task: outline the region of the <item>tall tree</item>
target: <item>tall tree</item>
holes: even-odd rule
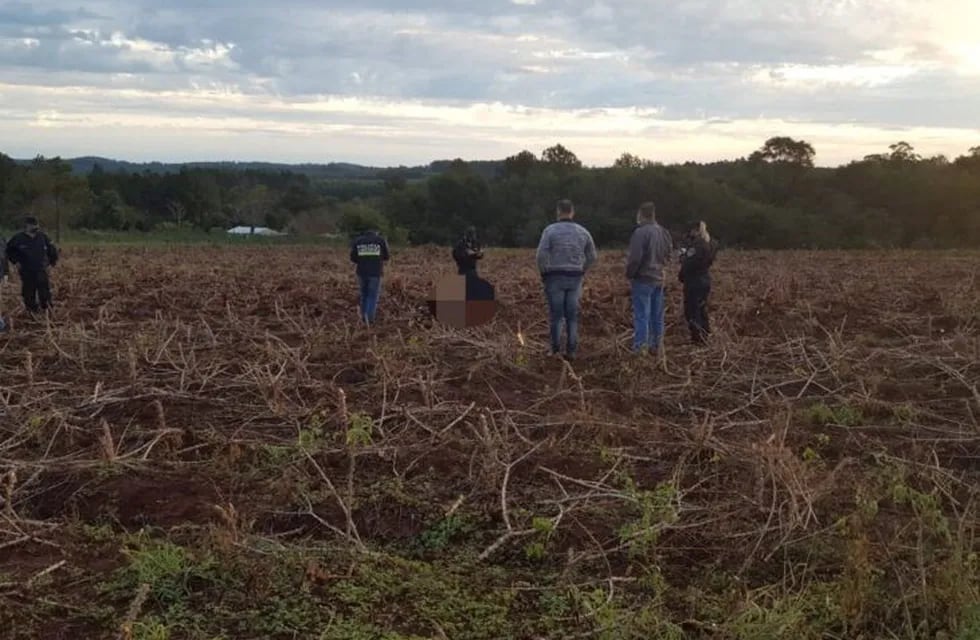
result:
[[[790,164],[810,168],[814,166],[815,150],[808,142],[801,140],[795,140],[790,137],[782,136],[771,138],[765,142],[762,148],[753,153],[750,157],[750,161],[761,161]]]
[[[582,163],[574,153],[559,143],[544,150],[542,154],[542,161],[552,166],[567,169],[578,169],[582,168]]]
[[[72,174],[71,165],[57,157],[50,160],[38,155],[26,170],[20,173],[19,178],[11,187],[16,193],[13,199],[16,206],[46,220],[49,225],[53,224],[57,241],[60,241],[62,227],[78,215],[88,205],[91,195],[86,179]]]
[[[527,178],[537,163],[538,161],[531,151],[523,150],[517,154],[506,158],[503,163],[502,169],[502,173],[504,177],[518,176],[517,177]]]
[[[628,169],[634,170],[643,168],[652,164],[650,162],[628,152],[624,152],[614,163],[613,168]]]
[[[889,146],[891,153],[890,158],[893,162],[902,163],[913,163],[921,160],[921,156],[915,152],[913,146],[905,141],[902,141]]]

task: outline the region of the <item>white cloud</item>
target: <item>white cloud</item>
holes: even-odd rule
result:
[[[597,162],[630,146],[679,160],[747,154],[770,134],[814,136],[822,162],[848,160],[897,137],[920,138],[952,154],[974,143],[980,99],[980,50],[975,25],[980,23],[980,3],[973,0],[638,0],[514,0],[477,3],[442,0],[285,0],[277,6],[247,0],[238,4],[104,0],[86,0],[85,11],[64,11],[61,0],[33,0],[31,4],[0,4],[0,113],[11,120],[0,123],[1,151],[31,156],[38,146],[82,143],[86,134],[93,145],[112,144],[116,155],[179,153],[179,144],[216,157],[241,155],[248,149],[283,154],[329,149],[334,159],[371,152],[376,164],[408,156],[491,156],[527,143],[568,141]],[[128,134],[107,137],[99,128]]]
[[[789,64],[768,68],[760,68],[749,72],[749,78],[753,83],[771,87],[810,91],[818,91],[833,87],[873,88],[883,86],[914,75],[920,68],[916,66],[855,64],[845,65],[811,65]]]
[[[655,109],[545,109],[495,103],[457,104],[326,96],[299,101],[246,93],[235,89],[164,92],[148,92],[131,89],[113,90],[102,96],[83,87],[47,88],[0,85],[0,136],[15,144],[29,143],[43,153],[63,154],[88,139],[89,148],[77,152],[145,159],[189,160],[201,157],[290,161],[345,160],[417,164],[441,157],[502,157],[526,148],[538,151],[558,141],[570,147],[588,164],[607,165],[624,150],[659,161],[711,160],[746,156],[772,134],[805,138],[816,146],[820,164],[835,164],[883,150],[898,139],[923,142],[919,152],[957,155],[966,151],[966,141],[980,137],[980,130],[939,127],[914,127],[901,130],[869,124],[820,123],[769,119],[710,120],[706,118],[668,119]],[[153,147],[121,154],[132,138],[153,142]],[[47,108],[51,103],[60,105],[57,111]]]
[[[573,49],[537,51],[533,51],[531,55],[536,58],[541,58],[567,60],[608,60],[615,59],[624,60],[628,57],[625,53],[618,51],[586,51],[579,48],[571,48]]]
[[[534,74],[545,74],[552,73],[554,70],[550,67],[543,66],[539,65],[524,65],[518,68],[524,72]]]

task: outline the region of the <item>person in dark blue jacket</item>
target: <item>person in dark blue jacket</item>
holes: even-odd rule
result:
[[[374,323],[381,292],[381,282],[383,274],[384,263],[389,260],[389,250],[385,238],[376,230],[370,230],[355,237],[351,244],[350,259],[356,266],[356,273],[359,282],[360,298],[360,315],[364,322],[369,325]]]
[[[25,218],[25,230],[12,237],[6,245],[6,257],[12,263],[17,265],[22,281],[22,294],[25,306],[31,314],[48,310],[52,304],[52,298],[48,273],[48,268],[56,265],[59,258],[58,250],[45,233],[41,231],[37,218],[29,216]]]
[[[9,270],[9,261],[6,252],[6,239],[0,234],[0,247],[3,251],[0,251],[0,285],[7,283]]]
[[[705,344],[711,332],[708,313],[708,300],[711,289],[710,269],[714,262],[717,252],[717,245],[709,234],[705,223],[701,221],[690,224],[684,247],[681,251],[681,267],[678,280],[684,285],[684,305],[685,317],[691,334],[692,342],[696,344]]]
[[[3,289],[6,285],[8,281],[8,274],[9,266],[6,254],[6,240],[0,235],[0,332],[5,332],[8,328],[8,323],[5,317],[2,315],[4,311],[2,300]]]

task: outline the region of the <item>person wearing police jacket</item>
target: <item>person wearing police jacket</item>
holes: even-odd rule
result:
[[[689,225],[687,234],[680,254],[681,264],[679,279],[683,285],[685,318],[691,333],[692,341],[696,344],[704,344],[710,334],[710,326],[708,310],[708,301],[711,289],[710,269],[717,255],[717,246],[710,236],[706,224],[701,220]]]
[[[12,263],[17,265],[22,283],[22,296],[26,308],[32,314],[50,309],[52,301],[48,269],[56,265],[59,258],[59,251],[42,230],[41,232],[37,218],[29,216],[25,218],[25,230],[13,236],[6,245],[6,257]]]
[[[389,259],[389,248],[386,240],[377,229],[370,229],[356,236],[351,243],[350,259],[356,266],[356,273],[359,285],[360,301],[359,305],[361,320],[369,326],[375,322],[380,294],[384,265]]]

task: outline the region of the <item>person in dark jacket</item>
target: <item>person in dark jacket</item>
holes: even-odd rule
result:
[[[29,215],[25,220],[25,230],[12,237],[6,245],[6,257],[12,263],[17,265],[22,281],[22,294],[25,306],[31,314],[50,309],[52,302],[48,269],[56,265],[60,256],[57,249],[40,227],[37,218]]]
[[[483,249],[477,237],[476,229],[470,225],[466,230],[453,249],[453,256],[458,268],[458,274],[463,275],[477,275],[477,262],[483,258]]]
[[[356,266],[356,273],[359,282],[360,298],[360,315],[364,322],[369,325],[374,323],[381,291],[381,285],[384,263],[389,260],[389,249],[385,238],[376,230],[370,230],[357,236],[351,243],[350,259]]]
[[[684,286],[684,302],[685,318],[691,333],[692,341],[696,344],[704,344],[710,334],[710,326],[708,312],[708,300],[711,289],[710,269],[716,257],[717,245],[711,238],[704,222],[699,221],[692,224],[689,228],[684,247],[681,252],[681,267],[679,277]]]
[[[6,239],[0,236],[0,261],[0,332],[5,332],[8,328],[8,324],[6,318],[2,315],[4,311],[2,300],[3,289],[6,285],[8,281],[8,275],[9,267],[8,260],[6,256]]]
[[[0,234],[0,245],[3,249],[0,253],[0,284],[6,284],[8,280],[9,268],[9,261],[6,252],[6,239]]]

